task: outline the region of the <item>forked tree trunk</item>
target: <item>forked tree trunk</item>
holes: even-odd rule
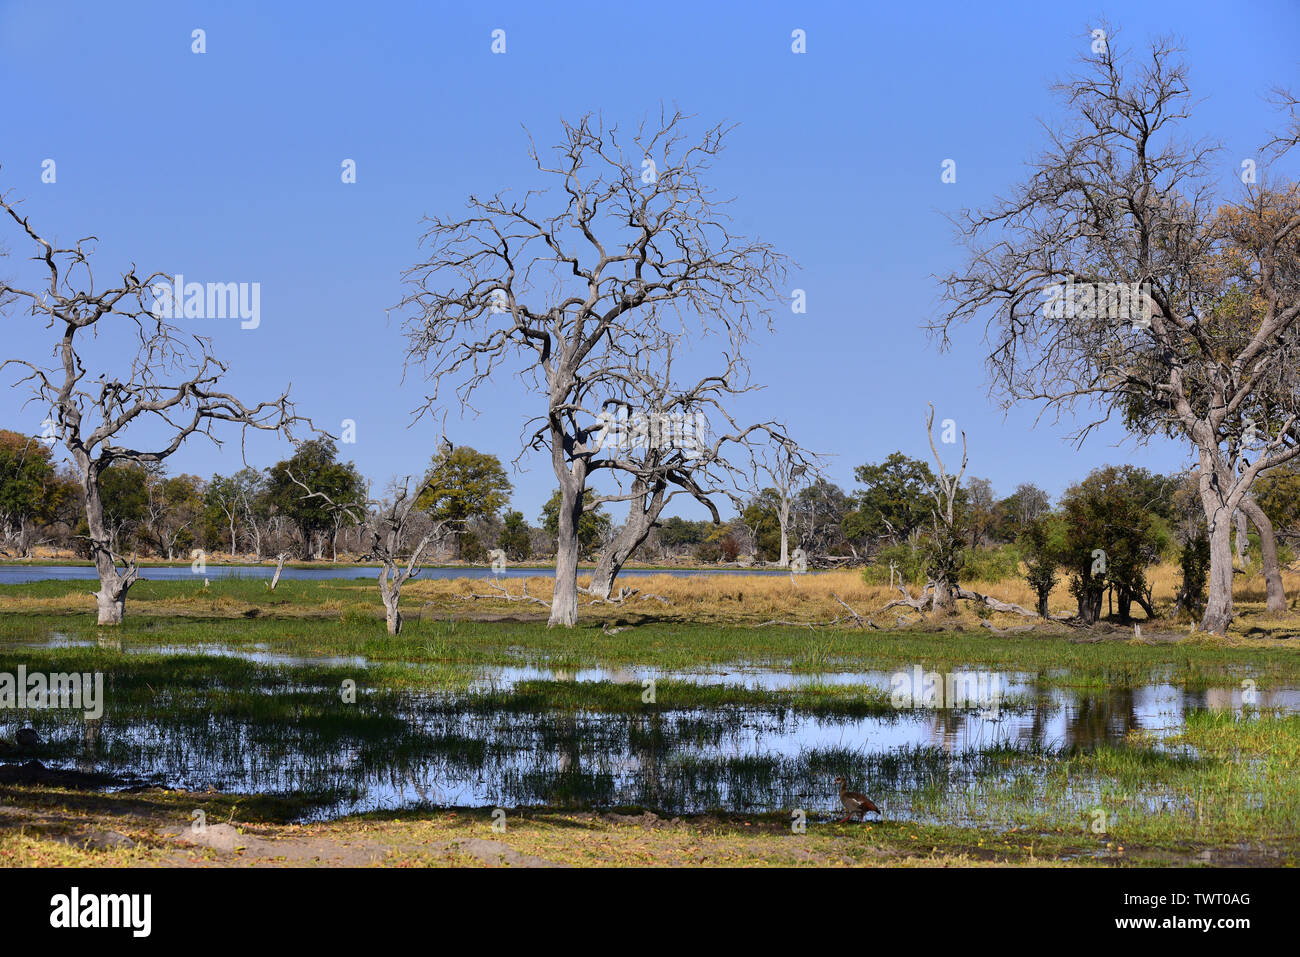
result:
[[[101,584],[100,590],[94,594],[97,601],[98,611],[97,621],[99,625],[119,625],[123,622],[126,593],[131,584],[115,573],[106,576],[101,570],[100,576]]]
[[[577,571],[579,553],[578,529],[583,505],[583,484],[567,477],[561,481],[561,499],[558,516],[556,564],[553,598],[548,627],[560,626],[570,628],[577,624],[578,602]]]
[[[127,593],[138,577],[133,564],[129,565],[124,573],[119,573],[114,562],[103,517],[103,505],[99,485],[99,469],[87,460],[78,461],[82,480],[82,488],[92,555],[100,582],[100,590],[94,593],[97,603],[99,625],[113,626],[122,624]]]
[[[599,556],[588,592],[599,599],[608,599],[612,593],[615,580],[626,562],[647,539],[665,504],[664,489],[660,486],[651,495],[648,509],[643,507],[646,498],[633,498],[627,520],[614,538]]]
[[[1262,567],[1266,583],[1267,611],[1273,613],[1286,612],[1287,602],[1279,564],[1275,533],[1271,520],[1250,494],[1242,499],[1241,511],[1254,524],[1260,535]]]

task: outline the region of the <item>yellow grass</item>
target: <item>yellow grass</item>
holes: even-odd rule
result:
[[[620,579],[617,586],[635,590],[625,601],[605,604],[580,594],[580,619],[604,621],[643,616],[710,624],[757,624],[770,621],[825,623],[849,614],[837,598],[884,628],[898,627],[900,617],[915,623],[919,617],[905,606],[882,612],[883,607],[901,593],[864,582],[859,568],[796,575],[744,574],[681,577],[666,574],[632,575]],[[381,612],[376,582],[368,579],[311,581],[309,594],[291,598],[283,591],[242,596],[204,590],[196,583],[168,585],[157,599],[136,591],[128,601],[128,613],[236,618],[252,612],[275,617],[330,618],[377,615]],[[403,610],[407,617],[501,615],[522,618],[545,618],[552,593],[552,579],[541,572],[527,579],[412,579],[403,590]],[[16,589],[4,597],[5,610],[20,613],[89,613],[94,606],[87,594],[95,586],[89,582],[60,596],[26,596]],[[1264,582],[1255,565],[1254,574],[1237,575],[1234,591],[1238,614],[1265,628],[1286,627],[1292,615],[1264,616]],[[1036,604],[1033,592],[1021,577],[995,582],[969,582],[964,587],[1032,610]],[[1177,566],[1161,565],[1148,570],[1158,611],[1165,613],[1171,608],[1181,576]],[[1057,584],[1048,602],[1051,613],[1071,612],[1076,607],[1065,580]],[[980,617],[990,617],[985,607],[963,601],[952,624],[978,626]],[[1288,595],[1300,594],[1300,575],[1285,570],[1283,577]],[[992,623],[1001,626],[1025,621],[1014,615],[994,613]],[[1190,631],[1190,623],[1165,620],[1159,626]],[[589,576],[579,575],[580,588],[589,584]],[[543,603],[522,600],[525,592]],[[1238,620],[1233,630],[1248,627]],[[504,587],[514,601],[500,593]]]

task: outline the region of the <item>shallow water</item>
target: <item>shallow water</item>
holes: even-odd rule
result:
[[[362,699],[357,706],[397,725],[389,734],[361,734],[351,725],[252,722],[222,710],[219,690],[209,702],[182,700],[167,721],[114,711],[110,696],[103,721],[87,723],[79,713],[0,711],[0,734],[9,739],[24,724],[33,724],[47,740],[40,756],[48,766],[96,771],[188,790],[320,794],[309,818],[416,805],[475,806],[648,807],[669,814],[716,810],[743,812],[806,810],[810,815],[838,813],[832,778],[842,773],[882,803],[890,817],[978,824],[977,795],[980,782],[1020,772],[1004,760],[1007,752],[1029,765],[1103,744],[1121,744],[1135,730],[1164,737],[1177,732],[1194,709],[1242,710],[1242,690],[1228,687],[1192,691],[1158,680],[1138,687],[1079,692],[1022,672],[994,672],[1004,697],[1016,699],[1016,708],[903,709],[866,718],[811,715],[777,707],[627,713],[485,711],[461,706],[454,692],[423,692]],[[470,678],[470,690],[506,690],[524,680],[605,681],[629,685],[629,695],[639,695],[647,678],[781,690],[819,682],[889,689],[895,673],[877,671],[812,674],[743,666],[671,672],[621,666],[562,671],[528,666],[475,669]],[[312,657],[210,644],[201,646],[131,645],[122,654],[153,652],[230,656],[292,672],[300,664],[365,669],[362,657]],[[1300,712],[1300,687],[1258,692],[1258,708]],[[336,687],[306,688],[313,710],[339,709]],[[1185,797],[1155,793],[1135,796],[1151,808],[1186,801]],[[36,647],[89,646],[96,643],[56,636]],[[1090,785],[1080,781],[1078,801],[1087,803]]]

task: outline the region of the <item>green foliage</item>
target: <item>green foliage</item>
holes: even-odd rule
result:
[[[30,519],[40,522],[52,520],[57,504],[53,496],[58,486],[50,450],[39,440],[6,430],[0,430],[0,519],[6,523]]]
[[[925,579],[925,567],[926,557],[923,549],[915,549],[905,543],[886,546],[877,551],[871,564],[862,569],[863,581],[870,585],[888,585],[890,581],[890,565],[894,565],[895,581],[900,576],[905,584],[923,586]]]
[[[935,477],[927,463],[894,452],[883,463],[862,465],[855,468],[855,479],[862,486],[853,495],[855,508],[843,518],[842,529],[847,539],[861,542],[886,536],[896,544],[905,540],[910,533],[929,521],[934,502],[931,490],[935,487]]]
[[[110,527],[121,528],[142,523],[147,514],[148,504],[148,474],[144,468],[134,464],[114,464],[100,473],[100,489],[105,521]]]
[[[966,552],[960,580],[966,582],[1000,582],[1018,575],[1021,558],[1020,550],[1014,545],[1003,545],[990,548],[972,549]]]
[[[660,525],[658,537],[662,547],[671,548],[683,546],[693,546],[702,544],[713,529],[713,523],[707,520],[689,521],[673,515]]]
[[[1127,620],[1132,601],[1137,601],[1153,615],[1144,570],[1159,559],[1171,540],[1167,517],[1172,517],[1171,495],[1175,486],[1144,469],[1128,465],[1095,470],[1082,482],[1069,488],[1062,502],[1066,531],[1066,547],[1062,563],[1072,571],[1071,590],[1079,601],[1082,620],[1092,621],[1100,617],[1102,601],[1106,588],[1114,588],[1120,619]]]
[[[248,520],[247,509],[258,519],[265,517],[268,504],[265,498],[264,475],[251,467],[247,467],[229,476],[214,475],[205,488],[200,526],[202,538],[207,547],[214,548],[218,543],[225,542],[232,554],[238,549],[238,543],[231,540],[229,511],[236,514],[236,532]]]
[[[780,554],[780,522],[779,518],[780,494],[776,489],[766,488],[754,497],[742,512],[741,519],[754,535],[758,559],[766,561],[777,561]],[[735,560],[733,555],[729,560]]]
[[[1209,539],[1204,529],[1200,529],[1182,548],[1179,562],[1182,575],[1182,582],[1178,595],[1178,603],[1181,608],[1194,615],[1200,615],[1206,603],[1211,551]]]
[[[1290,462],[1283,465],[1263,472],[1255,482],[1252,493],[1262,509],[1273,524],[1279,538],[1294,538],[1300,535],[1300,466]]]
[[[464,532],[460,537],[459,546],[459,554],[462,561],[473,563],[477,563],[485,561],[487,557],[487,552],[476,533],[472,530]]]
[[[319,498],[308,498],[305,490],[289,478],[289,473],[313,491],[326,495],[338,506],[361,504],[366,500],[365,482],[352,462],[339,463],[333,439],[321,438],[302,442],[292,457],[267,470],[266,499],[269,505],[289,517],[299,529],[305,554],[310,548],[313,537],[333,528],[334,515],[328,503]]]
[[[1045,617],[1048,613],[1048,598],[1059,579],[1058,570],[1067,555],[1067,531],[1064,519],[1060,515],[1042,514],[1022,525],[1018,541],[1022,559],[1025,564],[1025,580],[1036,593],[1039,613]]]
[[[526,560],[530,556],[531,546],[529,529],[522,512],[513,510],[505,513],[503,520],[503,527],[498,539],[498,547],[504,551],[509,559],[516,561]]]
[[[434,519],[462,523],[473,518],[488,518],[494,516],[507,504],[512,486],[497,456],[480,452],[468,446],[459,446],[448,452],[441,452],[434,457],[426,477],[428,487],[417,500],[417,505]]]
[[[592,489],[586,489],[583,494],[584,508],[578,524],[578,540],[580,556],[589,557],[608,536],[612,528],[612,522],[607,512],[600,505],[593,508],[588,507],[593,496]],[[559,531],[559,513],[561,501],[561,492],[558,488],[544,506],[540,519],[542,528],[552,536],[557,536]]]

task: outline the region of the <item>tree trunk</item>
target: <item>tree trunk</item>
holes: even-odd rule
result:
[[[274,591],[277,586],[280,579],[284,564],[287,557],[287,553],[281,553],[278,557],[275,571],[269,585],[269,589]]]
[[[118,573],[104,523],[103,506],[99,484],[99,469],[88,460],[78,460],[92,556],[100,582],[100,590],[94,594],[98,607],[98,624],[112,626],[122,624],[127,592],[137,577],[134,565],[129,563],[125,573]]]
[[[1250,565],[1247,517],[1244,507],[1238,509],[1234,514],[1235,532],[1235,549],[1237,561],[1243,571],[1248,570]]]
[[[1260,535],[1261,545],[1262,568],[1266,581],[1267,603],[1267,612],[1278,613],[1287,611],[1287,602],[1278,559],[1276,540],[1272,523],[1266,514],[1250,494],[1242,499],[1241,511],[1254,524]]]
[[[941,578],[936,578],[933,583],[934,591],[933,590],[932,608],[935,612],[941,615],[953,614],[956,609],[956,601],[954,593],[949,583]]]
[[[391,635],[399,635],[402,629],[403,621],[399,608],[401,586],[400,581],[389,582],[390,573],[395,577],[399,575],[395,568],[386,566],[380,569],[379,581],[381,596],[386,612],[387,633]]]
[[[94,594],[97,600],[98,610],[98,624],[102,626],[107,625],[120,625],[124,619],[125,589],[120,589],[120,583],[101,581],[101,589]]]
[[[1225,512],[1219,512],[1219,521],[1215,522],[1211,515],[1210,556],[1208,598],[1201,625],[1202,629],[1213,634],[1225,635],[1233,617],[1233,568],[1231,540],[1232,527]]]
[[[648,508],[644,507],[645,497],[634,497],[631,502],[627,520],[614,538],[599,556],[588,592],[597,598],[608,599],[613,591],[614,581],[628,559],[646,541],[664,506],[664,488],[660,485],[650,496]]]
[[[1049,617],[1048,601],[1050,592],[1040,592],[1038,595],[1037,610],[1040,617],[1045,619]]]
[[[578,528],[583,506],[583,483],[574,480],[571,475],[561,480],[561,501],[558,514],[556,565],[553,598],[548,627],[560,626],[570,628],[576,626],[578,607],[577,568],[579,554]]]
[[[788,568],[790,563],[788,543],[789,503],[787,499],[783,498],[778,516],[780,527],[780,548],[779,567]]]

